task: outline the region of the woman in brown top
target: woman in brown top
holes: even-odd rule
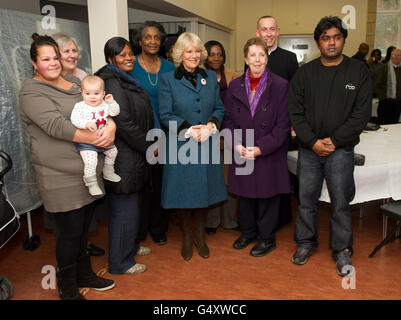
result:
[[[106,148],[113,144],[116,128],[115,123],[111,120],[108,126],[96,134],[87,130],[76,129],[70,122],[70,115],[74,104],[82,99],[78,78],[61,75],[60,53],[56,42],[51,37],[32,34],[33,40],[30,51],[31,60],[34,70],[34,77],[24,81],[20,90],[20,116],[31,138],[32,147],[32,156],[39,190],[46,210],[53,214],[59,233],[56,246],[58,288],[60,299],[85,299],[79,292],[78,288],[92,288],[98,290],[106,290],[114,287],[114,281],[98,277],[92,270],[89,255],[86,249],[87,245],[89,223],[93,214],[92,203],[97,199],[90,195],[82,179],[83,163],[72,142],[79,142],[92,144],[102,148]],[[98,177],[102,182],[99,170]]]
[[[88,74],[83,70],[77,67],[80,58],[80,54],[76,40],[72,37],[63,33],[57,33],[52,35],[52,37],[56,42],[59,48],[61,60],[60,58],[62,69],[62,75],[72,75],[78,78],[82,81]],[[105,205],[106,197],[96,202],[94,214],[90,223],[89,232],[96,231],[98,226],[97,220],[106,220],[104,219],[107,209],[107,205]],[[91,256],[101,256],[105,254],[105,250],[97,246],[89,240],[87,248]],[[44,214],[44,224],[45,228],[55,230],[57,238],[57,231],[53,217],[53,216],[45,211]]]

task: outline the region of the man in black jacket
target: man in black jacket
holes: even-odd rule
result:
[[[395,124],[400,121],[401,105],[401,49],[395,49],[391,52],[390,61],[383,65],[378,69],[374,85],[374,91],[379,99],[380,100],[377,112],[380,124]]]
[[[256,36],[262,38],[266,44],[268,48],[269,54],[267,66],[272,72],[289,81],[290,81],[296,71],[298,67],[298,63],[296,55],[292,52],[278,47],[278,38],[280,34],[280,30],[274,17],[270,16],[264,16],[258,19],[257,24]]]
[[[353,177],[354,163],[354,146],[359,143],[359,136],[369,119],[371,111],[372,87],[369,71],[362,62],[348,57],[342,54],[347,32],[341,20],[337,17],[325,17],[318,24],[314,33],[314,37],[322,56],[302,66],[295,75],[290,84],[289,112],[299,145],[298,164],[299,195],[300,201],[295,227],[295,238],[298,248],[292,258],[293,263],[301,265],[305,264],[313,250],[318,246],[317,205],[324,179],[326,179],[327,187],[331,198],[332,210],[330,225],[330,245],[333,257],[336,261],[338,275],[345,276],[353,270],[351,258],[352,254],[353,237],[349,202],[354,198],[355,186]]]
[[[256,36],[261,38],[267,45],[269,54],[268,58],[267,67],[274,73],[287,80],[290,81],[298,68],[298,63],[296,55],[292,52],[281,48],[277,44],[280,33],[280,29],[275,18],[268,15],[266,15],[259,18],[257,22]],[[292,218],[291,198],[289,194],[282,194],[280,198],[280,209],[279,228],[291,222]]]
[[[369,51],[369,45],[366,43],[361,43],[356,54],[351,57],[358,60],[359,60],[365,63],[366,66],[368,66],[367,63],[367,58],[366,58]]]
[[[266,15],[259,18],[257,22],[256,36],[262,38],[267,45],[269,54],[268,59],[267,66],[272,72],[289,81],[290,81],[298,68],[298,63],[296,55],[292,52],[278,47],[278,38],[280,34],[280,30],[274,17]],[[247,64],[244,64],[244,73],[247,68]]]

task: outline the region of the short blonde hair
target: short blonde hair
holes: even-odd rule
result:
[[[99,85],[103,91],[104,89],[104,83],[103,79],[98,76],[92,75],[87,75],[81,82],[81,87],[82,89],[85,88],[86,85]]]
[[[182,55],[184,51],[190,47],[195,47],[201,50],[201,59],[199,66],[203,65],[204,61],[206,60],[208,55],[206,50],[201,40],[196,34],[188,32],[183,32],[178,38],[173,48],[172,56],[175,66],[178,67],[182,62]]]

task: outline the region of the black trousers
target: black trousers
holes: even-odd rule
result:
[[[292,221],[292,209],[291,198],[291,194],[281,194],[280,197],[280,207],[279,212],[280,210],[279,218],[278,229],[288,224]]]
[[[152,165],[152,178],[153,190],[151,191],[147,190],[143,192],[141,202],[141,210],[140,225],[137,237],[137,242],[144,241],[148,232],[153,235],[158,235],[166,233],[168,228],[169,218],[169,211],[162,208],[160,204],[161,204],[161,193],[163,169],[163,166],[159,164]]]
[[[384,100],[380,100],[378,107],[377,113],[378,113],[379,124],[395,124],[399,122],[399,120],[401,109],[401,100],[389,99],[382,99]]]
[[[89,228],[94,212],[94,204],[92,203],[81,208],[66,212],[52,213],[55,221],[58,233],[56,245],[56,259],[59,268],[75,264],[80,256],[84,255],[87,249],[88,235]]]
[[[280,208],[279,221],[278,225],[277,230],[284,226],[288,224],[292,221],[292,213],[291,194],[289,193],[287,194],[281,194],[280,197]],[[299,149],[294,139],[292,138],[291,133],[289,133],[287,141],[287,152],[291,151]],[[294,189],[296,187],[292,179],[290,184],[294,185]],[[295,175],[295,183],[297,183],[297,180]]]
[[[273,197],[264,199],[239,197],[239,218],[240,230],[245,238],[257,238],[258,240],[269,241],[275,241],[275,232],[278,226],[280,209],[280,194]]]

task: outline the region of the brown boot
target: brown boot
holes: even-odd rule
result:
[[[205,239],[205,228],[207,215],[208,211],[206,210],[195,210],[194,216],[195,220],[194,233],[194,243],[198,249],[198,253],[201,257],[206,258],[210,257],[209,256],[209,249],[207,246]]]
[[[180,227],[182,231],[182,248],[181,252],[182,256],[186,261],[191,259],[193,254],[192,245],[192,219],[190,211],[187,212],[178,214],[176,215],[179,217],[180,223]]]

